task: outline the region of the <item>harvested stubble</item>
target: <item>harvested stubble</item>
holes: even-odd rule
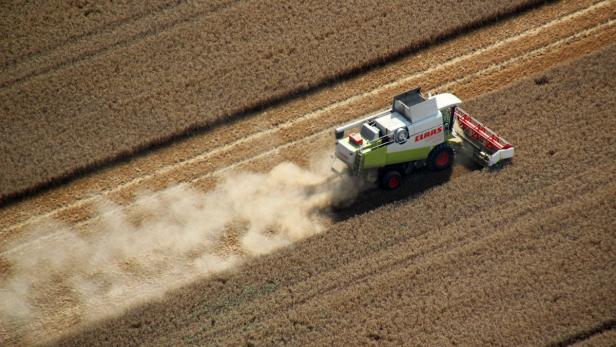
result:
[[[174,292],[163,301],[140,307],[59,342],[64,345],[126,344],[132,343],[163,344],[276,345],[280,344],[355,345],[371,343],[433,345],[541,345],[588,339],[612,343],[609,322],[616,320],[616,217],[616,185],[612,182],[616,169],[616,118],[611,116],[616,105],[613,92],[616,87],[616,44],[607,49],[467,103],[467,109],[504,134],[518,147],[514,164],[498,172],[474,171],[421,193],[380,207],[334,225],[328,232],[261,259],[238,270]]]
[[[0,68],[3,69],[21,61],[61,47],[71,41],[78,40],[107,30],[111,30],[126,23],[157,13],[174,6],[177,2],[172,0],[156,0],[144,2],[137,2],[124,0],[108,2],[82,0],[72,1],[53,0],[41,2],[0,2],[0,11],[2,18],[0,25],[0,35],[3,39],[0,43]]]
[[[114,41],[103,34],[94,34],[75,41],[56,61],[38,56],[7,69],[0,79],[1,122],[0,127],[0,173],[0,199],[25,193],[73,176],[113,158],[118,158],[239,114],[243,111],[289,96],[389,59],[400,53],[443,38],[497,17],[544,1],[522,0],[499,2],[480,0],[425,2],[413,1],[402,6],[396,1],[304,1],[291,4],[269,0],[241,2],[233,1],[216,6],[206,3],[191,3],[194,9],[182,17],[172,17],[173,8],[158,16],[146,17],[151,23],[135,33]],[[108,46],[88,48],[99,37],[110,41]],[[58,25],[70,35],[69,24]],[[14,48],[22,54],[33,48]],[[15,40],[28,40],[27,35]]]

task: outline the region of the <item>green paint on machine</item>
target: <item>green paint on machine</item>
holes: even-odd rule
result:
[[[359,154],[363,156],[363,164],[362,168],[365,169],[383,167],[389,165],[427,159],[428,156],[433,147],[433,146],[412,149],[396,152],[387,152],[387,147],[383,146]]]
[[[387,157],[387,150],[386,146],[381,146],[383,147],[378,147],[367,151],[358,153],[359,155],[363,157],[363,164],[362,168],[367,169],[365,168],[370,168],[381,167],[386,165]]]

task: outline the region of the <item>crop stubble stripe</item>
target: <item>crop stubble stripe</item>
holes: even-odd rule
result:
[[[321,287],[312,293],[287,304],[279,305],[266,314],[261,317],[260,321],[264,321],[283,311],[287,311],[292,308],[300,306],[317,297],[325,295],[329,293],[342,290],[373,276],[390,273],[401,267],[405,267],[410,263],[423,258],[428,254],[434,254],[435,251],[439,251],[445,247],[450,246],[445,250],[452,250],[470,243],[476,242],[491,235],[486,235],[473,238],[472,240],[465,239],[461,242],[454,239],[452,245],[445,244],[449,239],[420,252],[416,254],[412,254],[387,262],[387,261],[373,269],[366,272],[362,272],[350,278],[343,283],[339,282],[333,282],[330,286]],[[484,226],[497,223],[497,222],[506,218],[515,219],[537,210],[534,206],[526,206],[513,209],[503,208],[503,211],[509,211],[509,214],[503,214],[496,220],[483,221],[479,226]],[[428,233],[428,230],[417,234],[408,235],[397,239],[385,248],[375,247],[376,250],[368,254],[363,254],[362,259],[371,259],[373,254],[378,253],[384,253],[400,244],[422,236]],[[212,337],[235,328],[241,327],[243,323],[242,318],[235,319],[236,323],[231,320],[228,324],[219,326],[218,329],[210,331],[200,337]],[[588,177],[588,172],[603,172],[613,164],[608,163],[600,166],[589,169],[579,174],[574,174],[563,179],[562,181],[571,181],[575,182],[579,181],[579,177]],[[588,188],[590,183],[585,183],[574,190],[562,193],[566,195],[581,191],[581,195],[576,195],[579,197],[592,195],[594,191]],[[348,262],[343,264],[338,268],[350,266],[353,262],[353,259]],[[452,224],[451,221],[440,228],[445,228]],[[508,205],[515,205],[515,201],[510,201]],[[488,230],[486,226],[479,229]],[[552,186],[542,189],[543,192]],[[549,209],[556,208],[552,205]],[[543,202],[538,202],[537,206]],[[294,285],[302,281],[291,284]]]
[[[10,59],[5,63],[0,66],[0,69],[9,68],[18,63],[25,62],[59,49],[70,44],[76,43],[88,37],[110,32],[128,23],[135,22],[155,14],[173,9],[182,5],[186,4],[186,2],[176,1],[169,1],[169,2],[149,10],[134,14],[133,15],[108,22],[100,26],[79,34],[74,35],[59,43],[40,48],[34,51]]]
[[[158,27],[143,31],[135,35],[117,41],[111,45],[92,50],[75,56],[58,63],[50,65],[42,69],[36,70],[17,78],[0,83],[0,90],[8,88],[32,78],[53,72],[79,63],[86,60],[91,59],[110,51],[121,48],[127,47],[146,38],[157,35],[161,33],[169,30],[183,23],[187,23],[195,20],[203,16],[210,15],[230,7],[243,0],[236,0],[218,5],[209,10],[196,12],[160,25]]]
[[[422,41],[393,53],[387,57],[382,57],[371,60],[360,66],[346,70],[329,78],[321,80],[257,102],[248,106],[243,110],[232,113],[227,116],[226,121],[236,119],[267,107],[272,107],[291,100],[299,96],[308,94],[330,86],[342,80],[347,80],[380,67],[400,60],[427,47],[451,40],[461,35],[495,23],[502,19],[512,18],[530,10],[540,7],[548,3],[554,3],[558,0],[539,0],[521,5],[507,12],[497,14],[463,26],[434,38]],[[139,154],[156,147],[161,146],[186,137],[198,131],[203,131],[219,123],[215,120],[192,125],[180,131],[150,142],[139,144],[133,148],[72,169],[64,173],[42,181],[20,190],[0,196],[0,205],[18,201],[29,196],[45,190],[68,182],[77,177],[95,170]]]
[[[585,30],[524,54],[507,60],[501,63],[492,65],[484,69],[451,82],[444,84],[449,86],[461,83],[470,79],[487,74],[492,71],[496,71],[513,64],[518,61],[533,56],[538,55],[550,49],[581,37],[586,36],[613,24],[616,20],[609,20],[609,21]],[[260,154],[243,160],[233,164],[213,171],[197,177],[190,181],[193,183],[207,178],[216,176],[240,166],[263,158],[271,156],[287,148],[316,138],[324,135],[331,130],[326,129],[296,141],[292,141],[264,152]],[[35,240],[26,242],[0,253],[0,256],[11,254],[33,243],[39,242],[65,234],[67,232],[57,232],[40,237]],[[101,215],[98,215],[74,224],[77,227],[81,227],[99,219],[108,214],[131,207],[135,203],[130,203],[107,212]],[[55,210],[41,216],[33,217],[35,221],[52,216]],[[7,228],[6,231],[10,231],[28,224],[28,221]],[[389,87],[402,84],[407,78],[388,84]],[[373,93],[374,90],[365,94]],[[91,201],[97,197],[92,197]],[[72,207],[79,207],[75,205]]]
[[[530,57],[535,56],[564,44],[568,43],[592,34],[602,29],[612,26],[616,23],[616,19],[610,19],[591,28],[586,29],[577,33],[546,45],[542,47],[513,58],[501,63],[492,65],[485,69],[471,75],[468,75],[446,83],[435,89],[446,89],[452,86],[463,82],[469,79],[468,76],[479,76],[487,74],[493,71],[497,71],[518,61],[524,60]]]
[[[524,54],[507,60],[498,64],[491,65],[487,68],[465,76],[444,84],[436,88],[443,88],[466,82],[471,79],[486,75],[491,72],[500,70],[514,64],[518,61],[522,61],[530,57],[538,55],[560,45],[590,34],[613,24],[616,20],[612,20],[598,25],[552,43]],[[287,148],[300,144],[304,142],[309,142],[328,133],[332,129],[326,129],[308,136],[296,141],[291,141],[259,154],[242,160],[230,165],[196,177],[189,182],[193,183],[205,179],[217,176],[248,163],[272,156]],[[134,203],[130,203],[121,207],[112,210],[104,214],[83,221],[75,224],[77,226],[84,226],[106,215],[134,205]],[[403,79],[391,84],[391,88],[405,83],[405,79]]]
[[[81,61],[95,57],[107,51],[122,47],[128,46],[147,37],[153,36],[171,29],[182,23],[189,22],[201,16],[218,11],[236,4],[243,0],[234,0],[229,2],[218,5],[208,11],[199,11],[164,24],[155,29],[147,30],[128,38],[118,41],[114,44],[84,53],[49,66],[43,69],[29,73],[14,79],[0,83],[0,90],[1,90],[34,77],[52,72],[75,64]],[[560,0],[530,0],[530,2],[513,8],[509,11],[472,22],[454,29],[449,33],[444,33],[433,39],[422,40],[410,47],[404,48],[400,52],[392,53],[391,57],[380,58],[366,63],[365,66],[351,69],[352,70],[365,70],[399,58],[401,56],[407,55],[413,51],[415,47],[421,48],[429,45],[435,42],[443,41],[451,37],[455,37],[461,33],[479,28],[505,18],[515,16],[526,11],[542,6],[548,3],[558,2]],[[358,74],[353,71],[346,73],[341,73],[340,76],[334,76],[327,80],[338,81],[346,74]],[[326,80],[325,83],[317,82],[314,87],[318,89],[321,84],[327,84]],[[296,92],[292,92],[288,94],[302,93],[303,89]],[[276,102],[267,100],[262,103],[271,103]]]
[[[407,263],[421,258],[427,254],[432,254],[434,250],[440,249],[447,240],[438,245],[434,245],[428,249],[417,254],[412,254],[393,261],[388,262],[377,268],[357,275],[343,283],[338,283],[325,287],[319,287],[316,292],[290,303],[281,305],[271,311],[279,313],[282,309],[288,309],[303,304],[311,299],[333,291],[346,288],[355,283],[362,281],[371,276],[382,273],[392,272],[394,267],[398,267]],[[531,206],[518,207],[513,209],[504,208],[504,205],[502,211],[509,211],[508,215],[503,214],[496,220],[482,221],[479,228],[485,230],[490,229],[483,226],[495,223],[506,218],[514,219],[524,215],[536,209]],[[393,248],[402,243],[412,239],[420,237],[428,233],[427,231],[398,238],[385,248],[375,247],[375,251],[368,254],[363,254],[362,259],[372,259],[371,255],[375,253],[391,253],[386,251]],[[574,174],[562,180],[566,182],[579,182],[579,177],[592,177],[595,175],[588,175],[589,172],[603,172],[612,165],[610,163],[595,167],[578,174]],[[569,192],[563,194],[574,194],[579,191],[583,196],[591,195],[594,191],[586,189],[590,183],[586,183]],[[226,324],[204,336],[209,336],[216,335],[221,332],[228,331],[229,326],[236,327],[232,324]],[[354,263],[352,261],[342,264],[339,268]],[[263,316],[266,319],[274,315],[274,312]],[[442,225],[442,229],[448,227],[452,222]],[[516,205],[511,199],[508,204]],[[542,191],[552,187],[552,185],[541,190]],[[540,194],[538,191],[532,195]],[[476,239],[481,239],[484,237],[479,237]],[[293,283],[294,285],[302,281]],[[457,244],[453,245],[457,248]]]
[[[156,28],[145,31],[123,40],[117,41],[113,44],[82,53],[58,63],[52,64],[45,68],[30,72],[17,78],[0,83],[0,90],[5,89],[23,81],[45,74],[51,73],[56,71],[76,64],[82,61],[95,58],[109,51],[130,46],[149,37],[154,36],[172,29],[181,24],[190,22],[198,19],[199,17],[212,15],[217,12],[233,6],[243,0],[235,0],[217,5],[207,10],[196,12],[180,18],[170,21],[166,24],[161,24]],[[140,99],[162,93],[162,91],[147,90],[147,91],[124,100],[124,102]],[[187,82],[190,85],[203,81],[203,79],[198,78]],[[368,21],[375,17],[368,17],[363,20]],[[348,28],[343,31],[351,31],[352,29]],[[537,0],[540,1],[551,1],[549,0]]]
[[[357,275],[343,284],[332,281],[333,285],[325,287],[323,291],[319,291],[288,305],[282,305],[277,308],[271,313],[265,316],[261,321],[265,321],[270,319],[284,310],[289,310],[306,304],[311,300],[326,295],[338,292],[343,291],[359,283],[366,283],[367,278],[382,277],[402,268],[406,268],[430,255],[439,254],[448,254],[466,246],[472,245],[483,240],[493,236],[493,234],[486,234],[472,239],[454,240],[452,245],[448,245],[443,242],[417,254],[406,256],[377,267],[377,268]],[[607,321],[599,326],[571,337],[564,341],[573,343],[614,328],[613,321]],[[576,196],[578,198],[592,196],[599,188],[598,186],[595,190],[584,190]],[[406,238],[403,242],[415,237],[419,237],[428,233],[428,231]],[[615,187],[613,182],[601,188],[602,192],[609,187]],[[547,211],[555,209],[558,205],[552,205],[548,208],[542,211]],[[222,332],[228,331],[228,326],[227,329],[217,330],[216,335]],[[526,208],[526,212],[535,212],[538,210],[533,210]],[[244,322],[238,322],[236,327],[242,326]],[[571,201],[565,200],[561,202],[562,205]],[[566,343],[558,346],[564,346],[569,345]],[[388,247],[388,249],[395,247],[395,245]],[[520,212],[520,216],[525,215]]]
[[[394,88],[419,77],[454,65],[510,43],[538,33],[550,27],[575,18],[611,3],[611,0],[607,0],[550,22],[540,27],[530,29],[519,34],[464,55],[449,60],[444,63],[410,75],[383,85],[370,91],[352,96],[346,99],[341,100],[323,108],[313,111],[272,128],[256,133],[181,162],[165,166],[150,174],[144,175],[109,189],[103,190],[100,195],[106,196],[125,189],[155,177],[172,171],[193,163],[197,163],[222,152],[228,151],[242,144],[251,142],[273,134],[283,129],[292,127],[299,123],[317,118],[340,107],[346,106],[368,96],[376,95],[390,88]],[[504,62],[497,64],[442,85],[434,89],[443,89],[481,75],[501,68],[523,58],[536,54],[570,40],[591,33],[611,24],[614,20],[610,21],[562,39],[551,44],[526,53],[520,56],[512,58]],[[71,204],[53,210],[41,215],[30,218],[24,221],[5,228],[3,232],[8,232],[57,214],[66,210],[82,206],[95,200],[97,197],[88,197]],[[224,172],[236,167],[272,154],[293,144],[299,140],[287,143],[275,149],[270,150],[248,160],[244,160],[195,178],[192,182]],[[313,134],[303,140],[312,139],[330,130],[326,129],[318,133]]]
[[[150,174],[144,175],[112,188],[102,191],[101,195],[106,196],[112,193],[123,190],[144,181],[190,164],[202,161],[207,158],[222,152],[230,150],[239,145],[257,140],[262,137],[271,135],[283,129],[291,127],[300,122],[319,117],[323,114],[352,103],[365,97],[378,94],[387,89],[401,85],[408,81],[441,69],[445,69],[462,61],[471,59],[488,51],[537,33],[544,29],[581,15],[611,2],[608,0],[548,23],[541,27],[530,29],[520,34],[462,56],[449,60],[442,64],[413,74],[404,78],[391,82],[365,93],[358,94],[302,116],[264,131],[256,133],[226,145],[184,161],[166,166]],[[53,210],[41,215],[30,218],[24,221],[5,228],[3,232],[8,232],[49,217],[69,209],[82,206],[95,200],[97,197],[89,197]],[[481,75],[477,72],[457,80],[454,84]],[[260,157],[274,153],[284,147],[280,147],[276,150],[271,150],[260,155]],[[587,32],[599,28],[595,27],[579,33],[572,36],[580,36]],[[250,161],[243,161],[229,166],[233,168]],[[214,172],[224,172],[226,168],[221,168]],[[207,174],[200,177],[208,177],[213,175]],[[330,131],[325,129],[321,134]],[[524,55],[532,55],[533,51]],[[489,65],[485,70],[493,68]],[[572,35],[562,41],[570,39]],[[540,51],[540,47],[534,51]],[[285,143],[284,148],[289,147]],[[311,137],[320,133],[311,135]]]
[[[433,89],[440,89],[447,88],[464,82],[477,77],[482,76],[501,69],[517,62],[542,53],[563,44],[593,33],[606,27],[613,25],[616,20],[611,20],[554,42],[516,57],[511,58],[503,62],[491,65],[486,68],[448,82]],[[302,117],[260,133],[255,134],[256,138],[271,134],[294,125],[299,122],[309,120],[317,117],[321,114],[351,103],[358,99],[369,96],[378,94],[387,89],[397,87],[419,76],[412,75],[396,81],[391,82],[369,92],[352,97],[337,105],[331,105],[317,111],[309,113]],[[291,141],[259,154],[203,175],[196,177],[189,182],[196,182],[205,178],[217,175],[228,171],[237,167],[265,157],[267,157],[291,146],[299,144],[306,141],[310,141],[331,131],[331,129],[325,129],[296,141]],[[234,147],[240,144],[248,141],[239,140],[227,146]],[[429,69],[415,75],[421,75],[433,72]],[[187,160],[189,161],[198,162],[197,157]],[[213,155],[215,150],[208,153],[205,157]],[[221,148],[219,152],[226,149]],[[171,168],[165,172],[173,170]],[[385,109],[376,112],[387,110]]]

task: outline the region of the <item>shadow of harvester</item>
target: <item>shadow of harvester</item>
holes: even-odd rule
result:
[[[455,165],[447,170],[434,172],[427,169],[422,169],[412,173],[404,177],[400,187],[395,190],[386,190],[374,187],[360,193],[357,199],[349,205],[333,207],[329,213],[332,221],[337,222],[343,221],[386,205],[399,201],[416,198],[428,190],[434,187],[442,184],[448,181],[453,177],[465,174],[469,172],[482,169],[482,167],[472,161],[463,159],[457,160]]]

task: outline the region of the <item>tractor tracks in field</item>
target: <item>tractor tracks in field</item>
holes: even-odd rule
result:
[[[175,8],[185,3],[179,2],[170,1],[170,2],[162,4],[149,10],[138,13],[135,13],[129,16],[112,20],[99,26],[71,36],[60,42],[35,49],[30,52],[19,55],[10,59],[6,62],[0,65],[0,69],[7,69],[19,64],[21,62],[26,62],[64,47],[71,44],[94,36],[113,31],[118,28],[124,25],[132,22],[141,20],[149,16],[153,15]]]
[[[187,2],[175,2],[159,6],[160,7],[111,22],[82,34],[76,35],[58,44],[41,49],[18,58],[13,59],[1,68],[8,70],[0,83],[0,90],[7,88],[32,78],[58,70],[101,55],[107,52],[122,48],[172,29],[182,24],[190,22],[233,6],[241,0],[232,0],[217,4],[209,8],[197,12],[182,8],[187,7]],[[152,19],[165,18],[160,24]],[[168,19],[159,15],[168,15]],[[70,58],[66,57],[68,51]],[[127,36],[126,33],[133,34]],[[91,39],[96,36],[96,40]]]
[[[125,334],[158,341],[174,341],[219,343],[251,337],[257,331],[264,331],[267,337],[289,331],[295,335],[303,335],[302,323],[323,327],[324,319],[336,319],[339,311],[359,313],[363,307],[376,314],[364,304],[372,302],[371,307],[379,307],[379,294],[396,299],[396,283],[411,283],[416,297],[437,295],[441,298],[440,290],[448,285],[440,275],[445,271],[439,271],[431,278],[431,270],[446,268],[455,273],[458,266],[472,267],[474,262],[459,262],[468,258],[476,259],[509,253],[509,260],[519,251],[551,258],[551,251],[533,246],[547,238],[557,243],[564,237],[572,248],[577,240],[576,225],[565,223],[566,231],[560,229],[559,220],[577,218],[576,211],[603,211],[616,190],[611,181],[616,165],[600,160],[605,154],[586,149],[571,156],[565,148],[560,148],[556,157],[547,150],[556,148],[577,132],[585,133],[604,121],[604,117],[591,117],[577,128],[580,113],[559,112],[563,131],[554,129],[543,132],[539,129],[549,129],[553,117],[536,117],[538,112],[522,113],[517,121],[508,113],[493,116],[494,124],[505,124],[506,132],[515,135],[520,152],[517,162],[505,170],[491,174],[475,171],[434,188],[420,199],[409,199],[400,204],[392,204],[332,227],[327,234],[314,237],[294,247],[255,261],[246,269],[238,269],[239,273],[224,274],[171,294],[163,306],[156,304],[136,311],[82,336],[97,336],[99,331],[113,331],[141,321],[147,328],[127,330]],[[545,88],[543,96],[563,83],[562,75],[574,76],[563,81],[580,81],[579,70],[561,70],[548,74],[548,86],[535,85],[532,80],[523,82],[522,86],[535,92]],[[157,317],[172,317],[160,324],[151,324],[144,312],[150,312]],[[605,141],[604,135],[589,143],[590,148]],[[499,100],[510,93],[498,93],[499,99],[488,96],[487,101]],[[367,295],[377,300],[360,302],[359,298]],[[537,133],[545,134],[545,141],[536,141]],[[580,95],[565,86],[566,95]],[[465,204],[447,213],[441,212],[459,204]],[[523,294],[509,297],[509,301],[524,298]],[[596,220],[593,215],[581,213],[589,220]],[[550,159],[556,159],[553,165],[543,165]],[[574,50],[580,46],[566,45],[567,49]],[[404,221],[395,221],[397,216],[405,216]],[[508,92],[521,92],[520,86]],[[525,265],[538,263],[536,258]],[[510,278],[505,272],[500,278]],[[514,268],[522,268],[514,261]],[[602,90],[602,96],[610,91]],[[536,228],[528,228],[528,222]]]
[[[251,320],[256,324],[277,318],[284,312],[288,312],[304,305],[315,299],[334,295],[333,293],[344,291],[356,285],[374,282],[367,279],[387,276],[418,264],[422,264],[424,260],[435,254],[443,255],[477,243],[484,239],[498,237],[500,232],[492,232],[494,226],[503,221],[523,221],[526,216],[538,214],[548,215],[547,210],[558,210],[561,204],[577,204],[575,199],[596,198],[599,187],[604,194],[608,191],[615,191],[616,186],[610,182],[610,176],[614,170],[614,165],[610,163],[588,169],[582,173],[570,175],[557,184],[541,188],[527,195],[536,197],[537,202],[529,205],[519,205],[516,200],[526,195],[505,196],[497,203],[502,214],[490,219],[484,218],[484,211],[477,211],[466,222],[475,224],[474,230],[484,231],[471,235],[448,235],[446,230],[457,222],[450,220],[441,225],[436,225],[428,231],[422,231],[418,233],[404,234],[394,239],[386,239],[384,244],[370,248],[374,251],[354,257],[324,272],[320,272],[314,277],[286,284],[282,289],[254,299],[241,310],[232,312],[235,316],[229,317],[226,309],[209,318],[215,318],[218,323],[216,329],[196,328],[198,337],[210,340],[230,331],[239,331],[246,321]],[[418,249],[409,246],[408,242],[421,240],[425,241],[425,246]],[[438,234],[445,235],[432,241],[435,230],[442,230]],[[559,204],[553,204],[551,199],[556,194],[560,197]],[[287,292],[297,293],[290,298],[283,293]],[[474,190],[469,184],[468,191]],[[347,276],[341,277],[341,272]],[[426,234],[431,234],[429,239]]]
[[[156,189],[177,181],[192,182],[203,189],[211,185],[217,176],[232,169],[267,159],[282,151],[288,151],[307,142],[325,138],[335,125],[386,105],[393,94],[418,84],[428,85],[429,90],[453,89],[462,91],[462,97],[471,97],[490,91],[477,86],[470,89],[465,84],[489,75],[500,75],[502,71],[535,57],[539,59],[551,50],[557,50],[559,45],[592,40],[587,37],[607,36],[603,32],[613,30],[614,1],[602,1],[559,17],[562,13],[552,7],[541,9],[551,16],[540,26],[525,26],[522,19],[513,35],[508,32],[506,24],[475,33],[459,40],[464,43],[474,39],[490,40],[494,33],[508,36],[479,47],[459,46],[454,43],[443,44],[368,75],[321,92],[312,99],[295,101],[272,110],[267,110],[256,117],[230,126],[214,134],[217,139],[239,134],[243,137],[189,157],[179,162],[167,163],[151,170],[151,174],[133,176],[124,182],[110,181],[107,187],[88,190],[90,182],[81,182],[81,191],[74,191],[69,187],[55,197],[54,191],[5,209],[0,214],[0,220],[5,226],[1,237],[6,238],[8,234],[51,217],[82,225],[88,222],[92,204],[98,197],[90,195],[97,191],[115,201],[126,204],[132,200],[136,191],[146,188]],[[266,130],[242,134],[241,129],[250,123],[249,129],[262,129],[258,125],[264,121],[273,125]],[[391,76],[396,76],[396,71],[409,72],[406,77],[391,80]],[[121,175],[132,167],[130,163],[119,169]],[[569,49],[570,58],[583,54]],[[177,155],[171,147],[163,156]],[[208,139],[203,139],[205,149],[212,146]],[[604,40],[595,40],[595,46],[604,45]],[[541,17],[541,13],[530,12],[528,16]],[[84,179],[96,183],[98,176]],[[104,175],[118,175],[115,171]],[[466,53],[456,54],[465,49]]]
[[[234,163],[206,173],[193,178],[190,182],[207,189],[213,185],[217,176],[234,169],[251,164],[251,168],[257,168],[261,170],[265,170],[273,166],[271,159],[275,158],[285,151],[292,152],[300,152],[294,155],[290,155],[290,158],[297,157],[301,157],[302,144],[313,143],[318,139],[322,141],[327,140],[330,129],[326,129],[313,134],[296,141],[291,141],[285,144],[261,153],[253,157],[249,157]],[[550,49],[564,45],[581,37],[587,37],[588,41],[595,42],[602,42],[599,40],[595,41],[596,37],[587,35],[600,31],[608,26],[613,27],[614,21],[610,21],[580,32],[538,49],[510,59],[495,66],[491,66],[484,70],[477,71],[476,73],[446,84],[450,88],[455,88],[455,85],[462,84],[470,80],[479,78],[485,75],[489,76],[492,71],[501,71],[518,62],[523,61],[529,57],[543,54]],[[32,244],[61,236],[64,232],[51,233],[31,241],[17,245],[11,249],[0,253],[0,256],[7,255],[16,252]],[[74,222],[76,227],[83,227],[114,211],[114,210],[89,218],[85,213],[83,219]],[[452,177],[463,175],[468,171],[460,166]],[[130,208],[132,203],[119,207],[123,209]],[[570,51],[576,51],[575,47],[561,48],[566,49],[571,48]],[[266,161],[260,165],[258,165],[260,160]],[[609,32],[602,35],[611,36]],[[488,92],[488,90],[482,90],[480,93]],[[205,185],[200,185],[200,183],[205,183]]]

